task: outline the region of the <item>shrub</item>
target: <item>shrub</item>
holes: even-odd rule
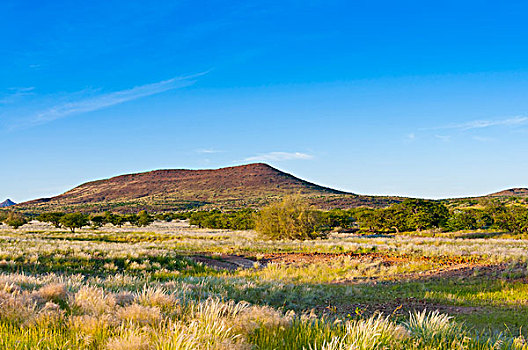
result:
[[[87,225],[89,221],[88,216],[82,213],[68,213],[70,214],[66,214],[61,218],[60,223],[65,227],[70,229],[72,233],[75,232],[76,227],[77,228],[82,228],[82,227]]]
[[[155,219],[144,210],[142,211],[140,211],[137,216],[137,226],[143,227],[141,226],[147,226],[151,224],[154,220]]]
[[[15,229],[27,223],[28,221],[26,217],[23,214],[14,212],[10,212],[4,221],[7,225]]]
[[[355,219],[352,211],[348,210],[336,209],[331,209],[333,210],[325,211],[321,212],[321,224],[325,229],[329,230],[337,228],[348,229],[354,228],[356,223],[355,224]]]
[[[254,215],[254,211],[249,209],[223,213],[217,210],[196,212],[192,213],[189,219],[189,224],[197,226],[201,228],[228,229],[235,230],[244,230],[253,229],[255,226]]]
[[[92,228],[96,229],[102,227],[105,223],[105,216],[103,215],[97,214],[94,214],[90,215],[90,220]]]
[[[50,212],[48,213],[44,213],[40,214],[37,218],[38,221],[42,222],[46,222],[52,224],[54,227],[59,228],[61,227],[60,219],[64,216],[64,213],[56,212]]]
[[[170,222],[174,219],[174,215],[171,213],[160,213],[156,215],[155,216],[156,220],[168,222]]]
[[[316,230],[321,225],[321,219],[320,212],[311,209],[307,204],[303,203],[299,196],[291,196],[285,198],[280,202],[271,204],[265,207],[256,215],[255,224],[255,230],[264,237],[271,239],[313,239],[324,235]]]
[[[115,226],[120,227],[127,221],[125,216],[117,214],[112,213],[108,211],[104,213],[104,224],[111,224]]]
[[[517,234],[528,233],[528,208],[518,205],[512,205],[510,206],[505,206],[499,210],[495,210],[492,214],[495,226],[501,229],[507,230],[513,233]]]
[[[418,199],[405,199],[404,201],[387,208],[378,209],[360,208],[356,209],[356,215],[361,228],[371,231],[382,231],[393,230],[397,232],[414,230],[419,231],[426,229],[444,227],[449,217],[449,212],[446,206],[438,201]]]

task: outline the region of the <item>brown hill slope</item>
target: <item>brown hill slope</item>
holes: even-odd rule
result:
[[[353,206],[381,202],[386,203],[380,198],[360,196],[320,186],[303,180],[262,163],[208,170],[159,170],[142,173],[117,176],[112,178],[85,183],[56,197],[46,198],[19,204],[18,208],[32,210],[75,210],[98,211],[105,210],[134,211],[141,209],[156,211],[186,209],[197,207],[239,208],[248,206],[257,207],[281,196],[298,193],[323,206]]]
[[[486,197],[512,197],[510,196],[519,197],[528,197],[528,188],[512,188],[505,190],[501,191],[487,195]]]

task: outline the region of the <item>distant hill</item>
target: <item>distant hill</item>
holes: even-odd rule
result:
[[[509,197],[513,196],[518,197],[528,197],[528,188],[512,188],[487,195],[487,197]]]
[[[0,203],[0,208],[4,208],[12,206],[16,204],[16,203],[10,200],[11,199],[6,199],[6,200]]]
[[[231,208],[258,207],[280,197],[291,194],[300,194],[313,204],[324,208],[337,207],[352,207],[361,205],[382,206],[389,204],[393,199],[382,197],[361,196],[325,187],[303,180],[262,163],[207,170],[186,170],[182,169],[166,170],[158,170],[142,173],[123,175],[107,179],[85,183],[63,194],[50,198],[44,198],[19,204],[18,208],[37,211],[52,210],[75,210],[92,211],[113,210],[126,212],[144,209],[155,211],[164,211],[197,208]]]

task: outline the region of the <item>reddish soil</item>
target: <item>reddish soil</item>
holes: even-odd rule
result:
[[[404,254],[398,255],[391,255],[384,253],[357,253],[352,252],[348,253],[274,253],[264,255],[260,261],[267,263],[272,262],[282,264],[309,264],[315,262],[327,262],[339,257],[350,257],[362,261],[368,262],[377,261],[381,261],[389,265],[409,261],[415,261],[419,260],[426,261],[431,261],[443,265],[448,266],[472,263],[476,263],[478,260],[474,257],[464,257],[442,256],[437,257],[417,256],[413,256]]]
[[[200,255],[196,255],[189,258],[195,262],[198,262],[217,270],[226,270],[233,271],[239,269],[239,268],[246,269],[255,267],[256,261],[245,258],[245,257],[233,255],[224,255],[214,256]]]
[[[190,256],[193,260],[217,269],[235,270],[239,268],[247,269],[255,267],[258,260],[258,266],[263,267],[270,263],[289,265],[306,265],[314,263],[324,263],[340,257],[349,257],[362,262],[381,262],[387,266],[412,261],[431,261],[436,267],[430,270],[406,273],[394,277],[400,280],[452,279],[463,279],[478,276],[485,276],[496,277],[501,275],[508,269],[508,264],[491,264],[483,262],[475,257],[457,257],[447,256],[433,257],[404,255],[390,255],[382,253],[365,253],[361,254],[351,253],[272,253],[257,257],[253,256],[224,255],[212,256],[205,254]],[[370,283],[393,283],[386,276],[382,279],[378,278],[357,278],[338,282],[339,284]]]

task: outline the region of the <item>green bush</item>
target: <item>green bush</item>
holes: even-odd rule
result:
[[[22,226],[28,222],[27,218],[22,214],[21,213],[13,212],[9,212],[6,217],[4,221],[4,223],[13,228],[16,229]]]
[[[244,230],[253,229],[255,226],[254,215],[255,211],[248,209],[244,210],[227,212],[221,212],[217,210],[194,212],[189,216],[189,224],[203,228],[223,229],[240,230]]]
[[[84,226],[88,225],[89,221],[89,219],[88,215],[81,213],[68,213],[63,216],[60,220],[60,224],[65,227],[70,229],[72,233],[75,232],[76,227],[80,229]]]
[[[321,225],[321,216],[319,211],[313,210],[306,204],[302,202],[300,197],[297,196],[293,197],[287,197],[280,202],[271,204],[261,209],[256,216],[255,227],[258,233],[265,238],[278,240],[279,239],[312,239],[324,236],[324,233],[318,231]]]
[[[356,224],[353,210],[332,209],[328,211],[323,211],[320,213],[321,219],[321,229],[326,230],[331,230],[336,228],[347,229],[355,228],[355,224]]]
[[[140,227],[148,226],[149,225],[153,222],[154,222],[154,217],[150,215],[144,210],[143,210],[139,212],[137,216],[137,221],[136,225]]]
[[[48,213],[44,213],[40,214],[37,218],[38,221],[42,222],[46,222],[51,224],[55,227],[60,229],[61,225],[60,221],[64,213],[58,212],[50,212]]]
[[[356,209],[356,216],[361,228],[370,231],[419,231],[425,229],[444,227],[449,217],[449,211],[445,205],[437,201],[418,199],[406,199],[402,202],[391,206],[391,207],[379,209],[361,208]]]
[[[105,223],[105,216],[100,214],[91,214],[89,218],[92,228],[95,229],[102,227]]]

